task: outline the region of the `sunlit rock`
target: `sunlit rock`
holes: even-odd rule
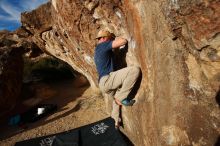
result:
[[[128,48],[121,57],[123,64],[128,66],[135,65],[141,66],[142,76],[140,87],[135,97],[136,101],[135,106],[122,108],[122,115],[124,122],[124,132],[136,146],[179,145],[214,145],[218,139],[219,135],[218,130],[220,118],[218,114],[212,114],[211,116],[209,112],[218,110],[219,106],[219,86],[220,80],[219,71],[219,54],[220,12],[220,2],[209,0],[205,1],[177,0],[154,1],[138,0],[127,0],[121,1],[117,0],[95,1],[97,0],[87,1],[77,0],[73,1],[61,0],[52,0],[52,6],[50,2],[31,12],[27,12],[22,15],[22,25],[30,32],[35,43],[43,50],[49,54],[58,58],[68,63],[76,70],[85,76],[94,90],[97,90],[97,74],[93,58],[96,41],[95,37],[99,29],[104,28],[108,29],[117,36],[124,35],[129,41]],[[111,105],[110,101],[106,99],[106,103]]]

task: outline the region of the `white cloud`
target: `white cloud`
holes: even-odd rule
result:
[[[36,8],[42,4],[43,3],[47,2],[49,0],[21,0],[19,1],[19,5],[16,5],[11,2],[8,2],[8,0],[0,0],[0,6],[4,11],[4,12],[8,14],[9,15],[0,15],[0,19],[2,19],[10,21],[17,20],[15,21],[20,21],[20,16],[21,12],[28,11],[30,11]]]
[[[16,7],[12,5],[13,4],[7,2],[7,1],[2,0],[0,3],[0,6],[4,12],[8,14],[9,15],[1,15],[1,19],[7,20],[10,21],[20,21],[20,10]]]
[[[32,10],[36,8],[42,4],[48,2],[48,0],[22,0],[24,1],[20,2],[22,4],[20,4],[23,8],[24,9],[27,11],[28,11]]]

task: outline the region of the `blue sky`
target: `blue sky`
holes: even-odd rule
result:
[[[48,2],[48,0],[0,0],[0,30],[6,29],[11,31],[15,30],[19,27],[21,26],[20,20],[20,16],[21,12],[28,11],[30,11],[36,8],[40,5],[44,3]]]

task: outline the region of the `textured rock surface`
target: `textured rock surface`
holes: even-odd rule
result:
[[[93,58],[95,42],[95,35],[100,28],[106,28],[118,35],[125,35],[129,41],[128,46],[128,51],[125,58],[128,66],[133,65],[140,65],[142,72],[142,78],[140,87],[136,96],[137,101],[134,106],[122,109],[123,111],[124,131],[136,146],[158,146],[162,145],[173,146],[181,145],[206,146],[214,145],[218,140],[220,120],[218,90],[219,92],[219,68],[220,32],[220,15],[219,11],[220,3],[218,0],[196,0],[192,1],[188,0],[181,1],[173,0],[165,0],[161,1],[157,0],[84,0],[51,0],[51,3],[42,6],[36,10],[22,15],[22,23],[32,36],[33,40],[41,49],[54,56],[69,63],[73,68],[87,77],[93,89],[97,89],[97,75]]]
[[[14,32],[0,31],[0,116],[3,116],[5,112],[7,112],[11,110],[15,105],[19,98],[21,91],[22,86],[23,66],[24,65],[23,60],[23,56],[25,52],[28,57],[34,57],[38,56],[42,52],[35,44],[31,42],[31,38],[29,38],[29,33],[22,29],[19,29]]]
[[[23,53],[19,46],[17,47],[13,46],[17,44],[17,35],[2,31],[1,33],[0,31],[0,112],[1,114],[13,108],[19,95],[21,90],[22,80],[23,65],[22,54]]]

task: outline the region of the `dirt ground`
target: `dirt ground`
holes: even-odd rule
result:
[[[6,124],[1,125],[0,142],[0,146],[13,146],[16,142],[32,138],[39,137],[52,134],[61,132],[76,128],[108,117],[105,108],[104,100],[99,93],[94,93],[89,87],[89,86],[82,83],[80,79],[74,79],[72,80],[66,80],[48,84],[44,83],[39,83],[33,86],[37,89],[36,95],[30,99],[23,102],[24,105],[28,106],[32,106],[38,103],[50,103],[58,105],[58,110],[54,113],[49,116],[42,119],[33,123],[29,123],[21,126],[9,126]]]

